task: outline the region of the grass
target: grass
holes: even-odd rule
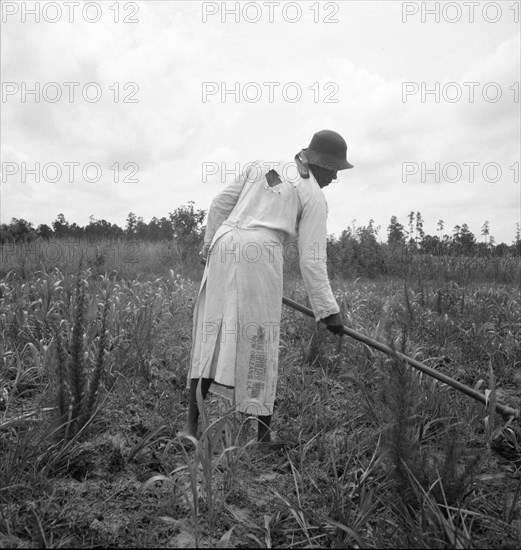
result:
[[[200,441],[181,441],[176,434],[184,423],[187,408],[186,373],[190,351],[192,306],[197,295],[199,274],[193,266],[164,263],[160,276],[146,270],[138,276],[124,264],[118,272],[101,271],[101,265],[86,265],[79,275],[64,267],[7,272],[0,283],[0,546],[144,547],[217,546],[222,547],[515,548],[521,536],[521,437],[518,423],[505,426],[492,407],[495,399],[519,408],[521,302],[510,285],[425,281],[335,279],[332,284],[347,325],[485,392],[488,401],[485,407],[402,364],[398,358],[386,357],[353,340],[337,338],[291,310],[283,307],[278,387],[274,424],[279,439],[297,440],[299,445],[286,451],[260,452],[252,444],[254,425],[216,398],[207,399]],[[307,300],[299,279],[287,280],[284,294],[302,303]]]

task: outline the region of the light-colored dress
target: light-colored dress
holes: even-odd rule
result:
[[[205,242],[211,245],[194,312],[191,366],[187,378],[212,378],[211,391],[225,397],[241,412],[258,415],[271,415],[276,393],[283,276],[283,256],[296,257],[298,248],[304,285],[317,321],[340,311],[333,295],[327,274],[326,257],[327,230],[326,226],[327,206],[324,195],[312,174],[307,178],[301,177],[295,161],[285,162],[255,161],[245,168],[241,176],[222,190],[213,200],[208,214]],[[265,175],[274,169],[282,182],[271,187]]]

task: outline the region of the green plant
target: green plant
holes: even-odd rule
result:
[[[56,363],[57,391],[56,401],[59,415],[59,423],[62,427],[60,431],[64,439],[76,436],[84,428],[91,418],[98,399],[105,359],[105,354],[107,347],[108,315],[110,304],[110,290],[106,280],[107,287],[103,297],[104,303],[100,315],[97,353],[94,362],[90,359],[87,339],[88,335],[86,313],[86,282],[78,272],[77,279],[75,304],[70,343],[67,335],[63,336],[62,330],[55,325]],[[96,306],[96,297],[93,295],[91,305]]]
[[[409,367],[405,369],[354,340],[327,335],[319,344],[320,362],[304,363],[304,352],[312,331],[300,314],[283,307],[278,388],[273,425],[278,437],[299,442],[290,449],[260,454],[248,441],[249,423],[215,399],[206,400],[207,415],[199,441],[172,437],[186,413],[185,374],[190,355],[192,308],[199,286],[182,275],[191,271],[176,249],[165,255],[165,245],[134,241],[135,264],[107,252],[105,267],[121,269],[107,280],[90,270],[84,271],[84,309],[80,343],[84,370],[83,403],[88,410],[90,388],[98,387],[90,418],[74,436],[72,426],[73,387],[70,378],[74,324],[77,314],[77,273],[71,273],[71,262],[49,270],[26,257],[24,281],[14,271],[0,280],[0,538],[14,546],[56,546],[171,547],[197,543],[201,546],[318,547],[365,546],[369,548],[517,547],[519,539],[520,495],[518,476],[521,440],[517,423],[501,427],[492,405],[493,399],[518,407],[515,379],[521,358],[519,348],[521,305],[515,287],[500,282],[514,274],[500,271],[493,285],[471,281],[493,277],[494,263],[478,262],[465,283],[471,264],[464,258],[419,258],[411,253],[402,263],[411,267],[406,289],[402,280],[387,278],[377,280],[333,278],[332,285],[347,326],[380,340],[393,338],[400,350],[478,389],[487,380],[487,408]],[[302,281],[295,276],[285,281],[285,294],[302,303],[306,299]],[[94,428],[101,441],[118,441],[116,446],[97,445],[98,437],[91,441]],[[58,339],[61,339],[62,375],[58,376]],[[112,468],[111,448],[120,459],[118,468]],[[66,416],[57,426],[58,406]],[[82,459],[90,467],[76,471]],[[449,282],[456,275],[459,288]],[[60,378],[63,404],[59,405]],[[394,465],[401,458],[401,471]]]

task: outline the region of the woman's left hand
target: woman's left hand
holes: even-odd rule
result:
[[[202,259],[201,261],[205,264],[206,263],[208,259],[208,255],[211,244],[212,243],[205,243],[203,247],[200,253],[199,253]]]

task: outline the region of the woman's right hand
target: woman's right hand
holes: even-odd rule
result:
[[[343,333],[343,319],[341,313],[335,313],[321,320],[326,324],[326,327],[329,331],[339,335]]]

